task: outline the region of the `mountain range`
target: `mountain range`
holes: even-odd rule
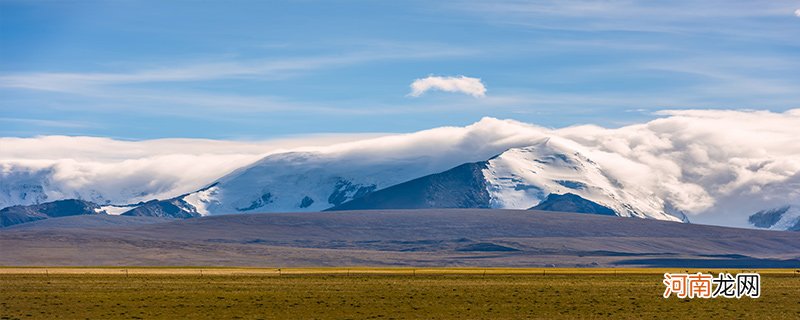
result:
[[[500,137],[489,135],[489,131],[504,131],[509,124],[492,118],[465,128],[435,129],[436,135],[423,132],[373,141],[368,147],[357,143],[341,149],[291,151],[274,153],[208,182],[192,191],[175,196],[165,189],[151,186],[146,179],[124,188],[115,187],[113,195],[102,191],[105,185],[71,190],[53,182],[54,177],[63,174],[52,168],[28,171],[4,164],[0,184],[0,207],[11,207],[7,224],[47,218],[36,205],[72,198],[90,203],[83,214],[103,213],[113,215],[183,218],[225,214],[269,212],[303,212],[380,209],[465,208],[528,209],[590,213],[671,221],[690,222],[682,209],[707,199],[684,196],[681,189],[657,189],[658,183],[640,183],[651,177],[640,167],[622,170],[612,154],[591,150],[562,137],[548,136],[526,127]],[[794,210],[778,208],[756,212],[748,221],[752,227],[779,230],[795,230],[800,219]],[[459,138],[440,139],[448,142],[438,147],[436,138],[443,132]],[[664,177],[653,171],[652,180],[661,182]],[[517,131],[533,131],[520,138]],[[155,199],[156,194],[168,194],[168,198]],[[28,209],[17,206],[34,205]],[[747,167],[755,171],[761,167]]]
[[[18,205],[0,209],[0,227],[30,222],[51,218],[81,215],[85,215],[106,214],[100,208],[100,206],[94,203],[86,201],[73,199],[67,199],[33,205],[25,206]]]
[[[645,190],[625,186],[596,163],[581,153],[548,139],[544,139],[531,146],[509,149],[484,161],[465,163],[443,171],[415,177],[426,170],[424,159],[388,162],[379,161],[355,164],[347,159],[313,152],[294,152],[271,155],[253,164],[237,170],[196,191],[165,200],[153,200],[132,205],[121,206],[92,204],[89,211],[130,216],[142,216],[184,218],[222,214],[260,212],[290,212],[385,209],[470,208],[531,209],[591,213],[672,221],[689,222],[682,212],[671,210],[667,203]],[[35,206],[28,211],[36,211]]]
[[[534,207],[552,194],[570,193],[611,209],[617,216],[647,218],[672,221],[689,221],[683,213],[669,210],[670,206],[662,200],[645,190],[625,186],[589,158],[556,142],[545,139],[535,144],[521,148],[512,148],[484,161],[462,164],[444,171],[416,177],[415,173],[424,172],[415,161],[388,164],[383,162],[355,165],[341,159],[312,153],[293,153],[273,155],[230,174],[195,192],[162,201],[146,203],[139,208],[157,207],[172,203],[181,209],[184,214],[208,215],[247,212],[287,212],[328,210],[434,208],[481,208],[526,209]]]

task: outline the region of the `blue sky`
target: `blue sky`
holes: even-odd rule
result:
[[[561,127],[588,123],[616,127],[653,118],[656,110],[697,108],[785,110],[800,107],[800,7],[800,1],[486,1],[78,1],[0,1],[0,136],[84,135],[131,139],[178,137],[229,139],[259,139],[316,133],[363,132],[406,132],[440,126],[469,124],[485,116],[514,119],[549,127]],[[412,81],[433,75],[478,77],[487,90],[485,97],[431,90],[416,97],[409,94]]]

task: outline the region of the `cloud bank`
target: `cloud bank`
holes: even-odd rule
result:
[[[659,112],[664,118],[611,130],[590,125],[556,130],[558,135],[587,148],[594,159],[616,175],[622,177],[625,184],[651,190],[680,209],[694,215],[693,221],[717,224],[743,226],[747,215],[764,208],[800,203],[800,138],[800,108],[779,113],[765,111],[675,110]]]
[[[418,97],[428,91],[433,90],[466,94],[475,97],[484,97],[487,91],[480,78],[474,78],[468,77],[461,75],[463,76],[452,77],[430,76],[413,81],[411,85],[411,93],[408,94],[413,97]]]
[[[167,198],[194,191],[235,169],[249,164],[269,154],[289,150],[315,149],[324,146],[371,137],[375,134],[343,134],[339,135],[322,135],[252,142],[193,139],[164,139],[137,141],[127,141],[93,137],[47,136],[32,138],[0,138],[0,208],[10,203],[30,204],[45,200],[49,201],[66,198],[80,198],[98,202],[120,204]]]
[[[440,171],[462,163],[485,160],[510,148],[527,146],[548,137],[587,156],[616,178],[627,188],[640,188],[652,193],[688,214],[693,222],[746,227],[746,217],[758,210],[790,204],[800,204],[800,130],[800,108],[783,112],[715,110],[671,110],[658,112],[659,118],[651,121],[612,129],[589,125],[550,129],[516,121],[486,118],[466,127],[442,127],[408,134],[390,135],[366,139],[362,136],[325,137],[265,142],[245,142],[174,139],[131,142],[100,138],[48,136],[28,139],[0,138],[0,197],[11,184],[35,185],[37,181],[44,181],[44,187],[51,197],[99,197],[110,200],[164,198],[195,190],[236,168],[246,165],[267,154],[288,150],[317,151],[329,157],[362,161],[426,163],[426,171]]]

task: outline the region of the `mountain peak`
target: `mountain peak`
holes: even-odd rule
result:
[[[100,208],[100,206],[92,202],[75,199],[66,199],[26,206],[20,205],[5,208],[0,211],[0,227],[1,227],[44,219],[80,215],[105,214]]]
[[[594,214],[615,216],[616,214],[614,210],[578,196],[572,193],[566,193],[561,195],[557,194],[551,194],[547,196],[547,198],[536,206],[529,209],[532,210],[553,211],[579,213]]]
[[[597,204],[611,209],[621,216],[647,218],[675,221],[684,221],[685,217],[669,213],[666,209],[667,205],[663,200],[645,191],[623,185],[620,180],[577,150],[553,139],[545,138],[537,143],[526,147],[512,148],[489,160],[487,167],[484,171],[492,201],[492,208],[503,208],[526,209],[536,206],[551,194],[563,194],[570,193]]]

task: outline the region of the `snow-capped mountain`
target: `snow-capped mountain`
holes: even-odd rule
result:
[[[443,162],[423,156],[411,155],[404,157],[389,156],[384,158],[362,157],[356,155],[312,151],[280,153],[268,156],[250,165],[238,169],[196,191],[169,199],[183,211],[201,215],[246,212],[266,212],[318,211],[344,202],[364,194],[423,175],[445,169],[449,166],[458,163],[458,158]],[[63,183],[53,183],[53,177],[57,174],[52,167],[37,169],[5,165],[0,169],[0,208],[16,205],[34,205],[64,199],[79,199],[101,204],[112,214],[121,214],[130,209],[123,205],[141,202],[149,203],[163,190],[155,189],[147,183],[135,184],[116,193],[97,191],[93,188],[70,189],[62,187]]]
[[[697,110],[664,111],[656,120],[612,129],[588,125],[551,129],[516,121],[487,118],[463,127],[442,127],[405,134],[382,135],[370,138],[342,138],[345,143],[327,143],[321,137],[306,137],[288,147],[274,141],[255,143],[193,139],[129,141],[83,137],[0,138],[0,207],[34,204],[72,198],[94,202],[102,206],[133,204],[160,199],[175,200],[172,205],[200,215],[260,211],[313,211],[326,209],[355,198],[430,174],[439,173],[466,163],[477,163],[516,148],[518,153],[550,137],[550,143],[562,145],[566,155],[578,154],[596,163],[605,179],[589,169],[583,179],[604,192],[579,189],[583,186],[555,176],[563,174],[566,167],[550,166],[544,173],[533,176],[516,166],[486,167],[497,178],[487,182],[493,187],[490,206],[522,208],[536,203],[548,194],[575,194],[583,199],[637,207],[630,210],[618,207],[613,210],[651,216],[661,210],[668,216],[682,217],[681,212],[691,213],[693,222],[741,227],[753,226],[747,220],[753,212],[786,204],[797,204],[800,197],[800,142],[795,131],[800,125],[800,112],[791,109],[783,113]],[[517,190],[514,180],[501,180],[509,174],[543,190]],[[495,160],[525,161],[510,152]],[[122,213],[123,207],[116,207],[107,212]],[[590,167],[587,161],[574,160]]]
[[[48,194],[49,185],[49,181],[48,177],[52,175],[52,170],[45,169],[39,170],[27,170],[8,164],[4,165],[0,165],[0,203],[0,208],[16,205],[30,205],[43,203],[48,201],[50,197]]]
[[[77,187],[70,186],[70,183],[85,183],[84,179],[60,172],[57,165],[39,167],[22,166],[8,163],[0,164],[0,209],[17,205],[25,206],[41,204],[66,199],[78,199],[104,205],[135,203],[148,200],[158,196],[164,192],[163,188],[148,182],[143,176],[140,183],[131,183],[126,186],[124,182],[105,181],[101,184]]]
[[[511,149],[487,161],[487,168],[483,170],[492,202],[491,207],[500,208],[526,209],[537,205],[549,195],[571,193],[614,210],[620,216],[646,218],[675,221],[687,221],[686,216],[679,212],[668,212],[669,205],[652,193],[634,186],[624,185],[619,178],[615,177],[586,156],[559,143],[547,139],[540,143],[529,147]]]
[[[0,227],[2,227],[45,219],[78,215],[84,215],[107,214],[96,204],[91,202],[72,199],[25,206],[19,205],[0,209]]]
[[[482,170],[486,169],[486,161],[481,162],[467,163],[443,172],[425,176],[380,190],[371,193],[328,209],[329,211],[346,210],[399,209],[459,208],[490,208],[491,201]]]
[[[436,165],[431,165],[425,157],[379,159],[363,158],[318,152],[290,152],[268,156],[253,164],[237,170],[221,178],[203,189],[165,201],[169,201],[186,212],[204,215],[256,212],[281,212],[320,211],[390,186],[433,172],[438,169]],[[163,203],[147,203],[152,207]]]
[[[505,147],[501,144],[488,147],[475,145],[473,153],[465,153],[469,148],[462,146],[449,150],[408,153],[394,151],[379,154],[359,152],[357,147],[345,152],[325,151],[285,152],[270,155],[252,164],[236,170],[196,191],[160,201],[150,199],[135,207],[111,206],[101,196],[81,195],[72,197],[100,203],[111,214],[182,217],[255,212],[291,212],[349,208],[401,208],[405,207],[436,208],[454,207],[528,209],[539,204],[551,195],[571,194],[613,211],[620,216],[676,221],[687,221],[686,217],[652,192],[621,182],[626,180],[613,175],[581,152],[579,148],[562,139],[539,138],[516,141],[512,145],[526,143],[524,147]],[[36,197],[36,203],[49,199],[34,187],[27,197]],[[485,161],[463,162],[483,155]],[[352,201],[362,198],[361,202]]]
[[[551,195],[571,194],[612,210],[618,216],[689,222],[683,213],[669,210],[670,206],[661,199],[645,190],[623,185],[620,181],[584,155],[550,139],[545,139],[534,145],[521,148],[512,148],[486,161],[462,165],[441,173],[430,175],[382,190],[333,208],[333,210],[402,208],[461,208],[465,207],[519,209],[528,209],[539,204]]]
[[[750,216],[748,220],[751,225],[757,228],[761,228],[775,230],[781,230],[800,231],[800,207],[793,205],[788,205],[782,207],[765,210],[760,211]]]
[[[463,127],[442,127],[410,133],[358,139],[344,138],[306,137],[288,146],[281,140],[259,143],[244,143],[233,141],[191,140],[125,142],[85,137],[47,137],[32,139],[0,139],[0,208],[15,205],[26,205],[71,198],[90,201],[100,204],[130,204],[160,199],[171,199],[187,193],[194,193],[188,200],[204,213],[203,201],[208,204],[208,213],[265,210],[312,211],[326,208],[372,189],[378,189],[425,175],[443,171],[463,163],[479,161],[513,147],[526,146],[548,135],[546,129],[510,120],[484,118],[477,122]],[[200,194],[195,191],[219,181],[217,187]],[[297,191],[309,193],[296,198]]]

